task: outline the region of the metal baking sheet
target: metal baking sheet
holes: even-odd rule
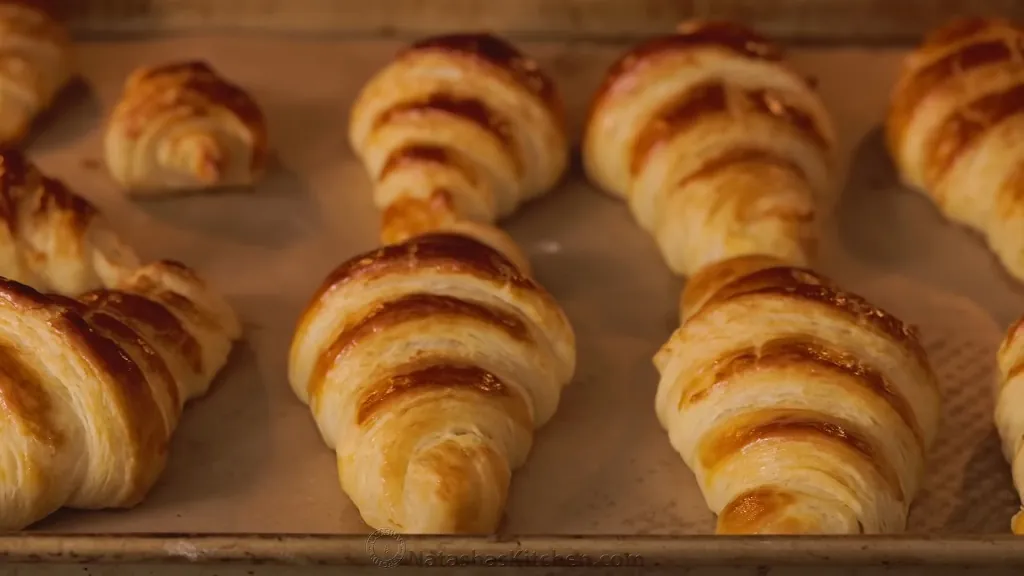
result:
[[[394,40],[305,40],[275,36],[190,36],[170,39],[91,41],[78,45],[82,80],[42,122],[27,151],[42,168],[96,202],[145,257],[174,257],[196,268],[229,297],[244,319],[246,336],[209,396],[186,407],[165,476],[142,505],[130,511],[60,512],[23,534],[0,537],[0,559],[52,561],[304,561],[373,565],[365,546],[370,532],[339,488],[333,454],[320,440],[308,410],[293,396],[285,380],[286,351],[299,312],[323,277],[344,259],[375,246],[377,221],[367,178],[346,144],[347,111],[361,85],[401,46]],[[1017,500],[990,421],[995,346],[1007,325],[1024,310],[1024,290],[1005,275],[977,237],[944,221],[923,197],[900,188],[882,146],[879,127],[902,49],[807,48],[791,54],[798,68],[816,78],[841,134],[844,186],[820,267],[835,279],[919,326],[943,385],[946,417],[923,492],[912,510],[908,537],[778,539],[693,537],[712,533],[714,523],[693,479],[658,425],[653,407],[657,376],[650,358],[677,325],[677,301],[682,284],[662,263],[652,240],[635,225],[624,205],[590,188],[576,172],[563,187],[504,223],[533,261],[537,277],[565,307],[578,335],[579,369],[552,422],[540,432],[527,465],[515,475],[506,516],[499,538],[404,539],[407,549],[465,552],[511,548],[638,554],[650,564],[834,560],[845,562],[943,562],[1024,560],[1024,544],[1005,536]],[[203,58],[252,93],[266,111],[277,166],[255,190],[132,201],[120,194],[102,167],[101,129],[127,74],[137,65],[190,57]],[[519,42],[554,77],[568,104],[575,134],[604,69],[628,46],[615,43]]]

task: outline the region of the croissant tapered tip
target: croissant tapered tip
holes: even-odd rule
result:
[[[455,434],[415,455],[410,463],[404,497],[405,507],[402,525],[403,531],[422,534],[482,534],[493,533],[501,519],[511,474],[506,457],[496,452],[491,440],[477,433],[468,432]]]

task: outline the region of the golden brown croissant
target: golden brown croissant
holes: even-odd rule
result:
[[[0,275],[40,290],[75,296],[89,290],[116,285],[140,265],[133,251],[122,243],[96,208],[85,199],[71,192],[59,181],[44,175],[20,152],[13,150],[0,150]]]
[[[638,223],[653,235],[668,266],[677,274],[690,275],[711,262],[748,254],[772,255],[797,265],[808,265],[815,255],[818,236],[817,222],[834,201],[832,156],[834,130],[825,107],[808,82],[784,63],[779,47],[740,25],[723,22],[693,21],[682,24],[674,35],[654,39],[630,51],[611,67],[592,104],[583,139],[583,163],[589,179],[606,192],[627,200]]]
[[[170,438],[185,402],[206,392],[216,374],[225,363],[233,341],[241,329],[232,310],[187,268],[172,262],[159,262],[140,268],[116,289],[91,292],[76,299],[42,294],[22,284],[0,278],[0,474],[0,530],[19,530],[64,507],[91,509],[134,506],[143,499],[164,468]]]
[[[290,351],[289,377],[293,390],[311,409],[325,443],[336,451],[341,484],[369,526],[409,533],[479,533],[495,531],[503,511],[511,474],[527,458],[535,429],[546,423],[556,410],[562,388],[569,383],[575,368],[575,336],[565,314],[550,295],[494,249],[465,235],[432,233],[351,258],[329,276],[300,319]]]
[[[262,110],[245,91],[224,79],[206,63],[199,61],[186,61],[139,69],[132,73],[126,82],[121,99],[112,113],[105,137],[105,155],[110,174],[130,193],[161,193],[253,184],[263,175],[269,157],[267,130]]]
[[[424,39],[407,48],[368,82],[351,110],[349,140],[374,182],[374,203],[383,211],[381,238],[384,244],[400,242],[418,234],[441,228],[461,219],[490,225],[512,213],[520,204],[552,189],[565,172],[568,160],[568,145],[562,101],[551,80],[538,69],[537,64],[501,39],[485,34],[458,34]]]
[[[1003,20],[959,19],[933,32],[906,60],[894,91],[886,125],[888,146],[904,183],[928,195],[948,219],[981,233],[1006,269],[1018,279],[1024,280],[1024,204],[1021,200],[1024,182],[1024,28]]]
[[[997,355],[1001,382],[995,409],[995,423],[1001,439],[1005,459],[1011,464],[1014,483],[1018,493],[1024,495],[1024,454],[1021,449],[1024,445],[1024,338],[1024,318],[1021,318],[1010,327],[1002,342]],[[1013,517],[1011,524],[1012,532],[1017,535],[1024,535],[1024,508]]]
[[[683,295],[683,324],[653,359],[661,377],[656,398],[658,418],[698,482],[709,508],[718,515],[718,534],[892,533],[904,530],[909,506],[920,484],[926,455],[938,430],[939,396],[936,378],[913,331],[897,319],[807,269],[791,267],[772,257],[746,256],[711,265],[694,276]]]
[[[70,80],[72,72],[71,40],[64,26],[49,14],[41,3],[28,0],[0,0],[0,146],[16,145],[27,135],[35,118],[50,106],[59,92]]]

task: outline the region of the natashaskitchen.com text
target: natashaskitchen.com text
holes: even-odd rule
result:
[[[405,555],[402,564],[426,567],[481,566],[505,567],[512,566],[560,566],[573,567],[596,566],[625,567],[640,567],[644,566],[642,556],[628,553],[621,553],[594,555],[581,553],[549,551],[537,551],[518,549],[503,553],[491,553],[453,554],[441,552],[410,552]]]

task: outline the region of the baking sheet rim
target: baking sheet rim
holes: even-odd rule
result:
[[[1012,536],[752,536],[524,536],[456,537],[402,536],[407,554],[428,554],[496,556],[520,550],[541,554],[585,555],[591,558],[615,554],[641,558],[641,566],[721,566],[838,563],[846,565],[884,565],[901,564],[934,565],[1024,564],[1024,539]],[[0,536],[0,562],[83,564],[159,563],[210,564],[237,563],[370,566],[375,564],[367,549],[368,535],[274,534],[117,534],[95,535],[23,534]]]

